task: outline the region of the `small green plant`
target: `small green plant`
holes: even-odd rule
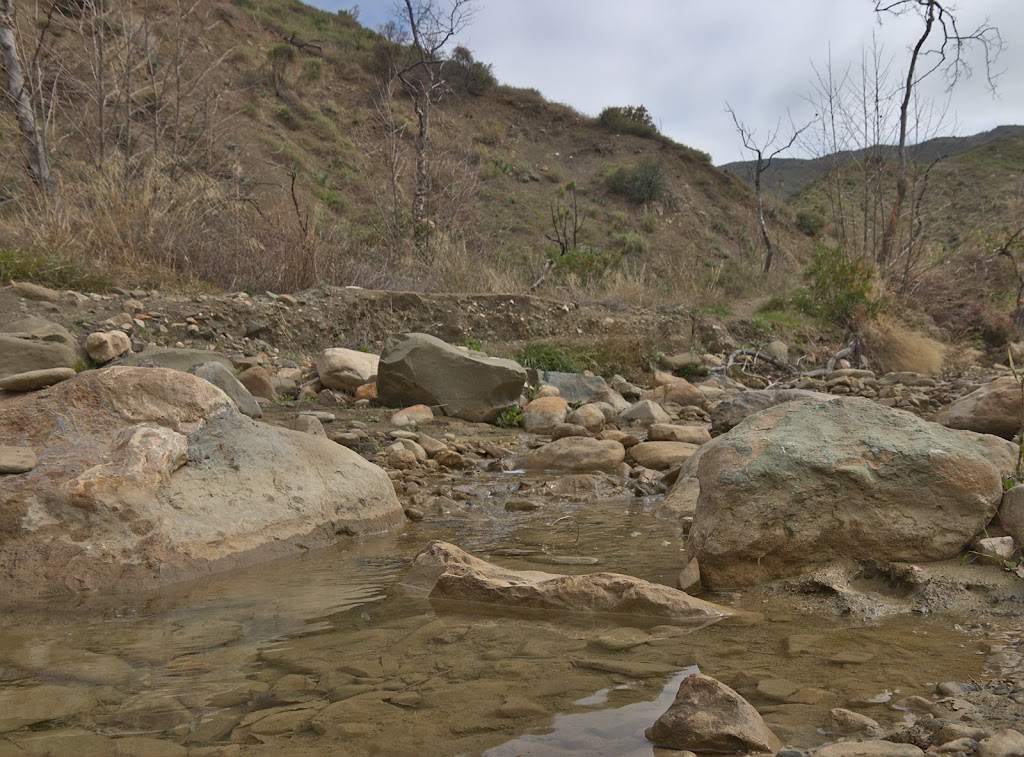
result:
[[[666,191],[666,184],[664,174],[660,165],[651,158],[645,157],[640,159],[634,168],[620,167],[607,178],[607,187],[612,193],[623,197],[634,204],[641,205],[662,199]]]
[[[665,357],[665,353],[660,348],[652,347],[642,354],[642,360],[646,363],[650,371],[656,370],[659,365],[661,360]]]
[[[464,339],[464,344],[470,351],[483,352],[483,342],[479,339],[469,336]]]
[[[806,288],[795,292],[793,300],[798,309],[825,322],[852,327],[859,318],[875,318],[883,309],[884,301],[874,295],[875,269],[862,257],[851,257],[841,248],[832,248],[819,243],[816,247],[813,260],[804,275],[808,283]]]
[[[361,343],[356,349],[356,351],[369,354],[373,354],[373,349],[367,345]]]
[[[557,345],[541,343],[524,347],[515,358],[523,367],[545,371],[568,372],[579,372],[593,368],[593,361],[581,352]]]
[[[648,110],[642,105],[637,106],[610,106],[605,108],[598,117],[598,122],[608,130],[619,133],[628,133],[643,137],[658,137],[659,133]]]
[[[308,58],[303,61],[302,68],[302,76],[305,81],[311,83],[315,82],[321,79],[323,75],[323,61],[318,58]]]
[[[525,420],[525,416],[521,407],[517,404],[499,414],[495,422],[496,425],[503,428],[512,428],[521,426]]]

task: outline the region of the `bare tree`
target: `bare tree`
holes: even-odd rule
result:
[[[769,273],[774,255],[774,249],[765,220],[762,181],[763,173],[769,169],[773,160],[779,155],[792,147],[798,139],[814,122],[813,120],[798,128],[794,127],[788,139],[781,137],[781,119],[774,130],[770,130],[763,141],[757,141],[756,132],[741,121],[731,106],[726,102],[726,110],[731,116],[744,148],[755,156],[751,170],[755,193],[757,218],[758,224],[766,250],[763,272]]]
[[[431,109],[443,96],[447,89],[444,71],[446,60],[442,53],[446,45],[470,22],[475,10],[470,0],[405,0],[401,10],[411,38],[414,60],[397,71],[397,75],[408,95],[412,98],[417,119],[417,131],[415,137],[416,159],[415,180],[411,214],[417,241],[423,240],[428,224],[427,204],[430,193],[430,155]]]
[[[986,21],[967,33],[960,31],[954,6],[944,0],[876,0],[875,11],[880,20],[886,14],[897,16],[917,13],[923,24],[923,29],[911,51],[906,77],[902,90],[899,133],[897,148],[897,172],[894,198],[883,234],[878,256],[879,267],[885,266],[892,253],[899,223],[907,195],[907,146],[908,120],[911,103],[917,84],[939,69],[942,73],[951,89],[962,77],[971,75],[972,69],[966,57],[969,47],[979,47],[983,50],[987,82],[993,91],[998,73],[993,71],[993,65],[1004,47],[1000,31]],[[918,64],[932,64],[922,72],[918,72]]]
[[[28,170],[33,181],[46,196],[53,197],[56,193],[56,184],[53,178],[43,136],[37,125],[35,113],[31,98],[26,85],[18,50],[13,6],[11,0],[0,0],[0,50],[7,75],[7,93],[14,105],[16,116],[24,139]]]

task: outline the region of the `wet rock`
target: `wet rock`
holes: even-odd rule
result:
[[[568,411],[568,404],[566,400],[557,396],[548,396],[546,397],[538,397],[527,404],[523,411],[524,415],[523,427],[528,433],[549,434],[559,425],[565,422]]]
[[[680,465],[690,458],[699,449],[697,445],[682,442],[666,441],[652,441],[650,442],[642,442],[630,448],[629,455],[636,463],[650,469],[662,471]]]
[[[845,741],[820,748],[814,753],[816,757],[915,757],[925,754],[920,748],[912,744],[897,743],[881,740],[866,740],[864,741]]]
[[[480,353],[462,351],[430,335],[413,333],[392,336],[385,345],[380,360],[377,382],[379,398],[382,403],[392,407],[418,403],[440,407],[446,415],[478,422],[492,422],[503,412],[517,403],[526,381],[526,371],[515,361],[487,357]]]
[[[102,365],[131,352],[132,348],[131,339],[123,332],[118,330],[103,332],[95,332],[88,335],[85,342],[85,350],[89,357],[94,363]]]
[[[1010,439],[1021,429],[1022,408],[1020,383],[1013,376],[1003,376],[983,385],[940,411],[933,420],[953,429],[964,429],[985,434],[990,434]]]
[[[673,705],[645,732],[646,737],[659,746],[702,752],[777,752],[783,744],[766,725],[757,711],[735,691],[709,676],[697,673],[682,680]]]
[[[677,590],[629,576],[607,573],[574,576],[551,574],[538,571],[515,571],[501,568],[474,557],[455,546],[441,541],[433,541],[416,559],[403,584],[427,593],[431,599],[484,603],[523,609],[539,609],[578,613],[612,613],[711,621],[735,614],[732,610],[697,599]]]
[[[447,449],[437,452],[433,459],[441,466],[454,470],[461,470],[473,466],[470,460],[457,451]]]
[[[1004,729],[978,742],[978,757],[1024,757],[1024,734],[1014,729]]]
[[[827,731],[845,736],[850,736],[869,739],[880,739],[885,735],[884,731],[877,721],[864,715],[842,708],[832,708],[824,724]]]
[[[832,396],[824,393],[795,389],[767,390],[746,391],[732,398],[724,400],[711,409],[712,434],[719,435],[725,433],[753,414],[778,405],[795,400],[826,401]]]
[[[519,696],[511,696],[506,698],[505,702],[497,709],[496,713],[499,717],[511,719],[516,718],[542,718],[549,715],[549,711],[539,704],[523,697]]]
[[[353,393],[361,386],[373,381],[378,372],[380,357],[374,354],[343,348],[330,348],[322,351],[317,357],[315,363],[317,373],[324,387]]]
[[[625,459],[625,449],[619,442],[581,437],[567,437],[558,440],[530,452],[525,459],[525,468],[533,470],[558,470],[571,472],[604,471],[613,471]]]
[[[604,632],[594,639],[594,644],[598,647],[612,651],[622,651],[634,648],[650,641],[651,635],[639,629],[631,628],[616,628]]]
[[[689,537],[691,553],[700,560],[703,582],[712,588],[749,585],[801,573],[813,566],[844,558],[912,562],[954,558],[989,523],[1002,495],[999,473],[972,443],[942,427],[860,398],[836,398],[821,402],[794,402],[775,407],[749,418],[726,435],[702,447],[697,474],[701,492]]]
[[[115,757],[136,757],[141,754],[150,757],[185,757],[188,753],[186,748],[169,740],[140,736],[130,736],[113,740],[112,744]]]
[[[681,571],[677,579],[677,585],[680,590],[687,591],[693,589],[700,590],[700,573],[699,564],[696,559],[691,559]]]
[[[232,371],[216,361],[210,361],[190,367],[188,372],[201,378],[220,388],[234,403],[240,412],[252,418],[262,417],[262,410],[254,398],[245,387],[241,384]]]
[[[232,734],[232,741],[236,741],[235,734],[240,732],[262,736],[269,736],[302,732],[311,728],[311,720],[328,704],[324,701],[269,708],[251,713],[243,717],[239,725]]]
[[[33,450],[29,447],[0,445],[0,474],[16,474],[25,473],[34,469],[37,463],[37,459]]]
[[[654,424],[648,430],[648,441],[659,441],[678,442],[696,445],[700,445],[712,440],[707,428],[703,426],[687,426],[668,424]]]
[[[31,392],[43,389],[75,377],[76,373],[73,368],[51,368],[6,375],[0,379],[0,390],[12,392]]]
[[[66,328],[42,318],[30,316],[0,325],[0,378],[16,374],[59,368],[74,368],[81,356],[77,340]]]
[[[39,462],[31,472],[0,478],[0,522],[11,524],[0,543],[0,594],[10,595],[151,586],[298,551],[301,547],[331,544],[342,534],[385,528],[402,522],[402,511],[385,472],[329,440],[255,422],[238,414],[225,393],[200,378],[176,370],[117,367],[85,372],[41,395],[24,395],[0,404],[0,437],[34,448]],[[65,535],[74,528],[74,541]]]
[[[97,701],[94,695],[87,688],[52,685],[8,687],[0,689],[0,733],[5,733],[37,723],[65,719],[88,710],[95,706]]]

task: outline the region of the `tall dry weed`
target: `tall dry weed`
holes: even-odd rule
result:
[[[887,318],[882,318],[863,325],[860,330],[863,352],[876,371],[880,373],[899,371],[910,371],[934,376],[941,372],[946,352],[945,346],[937,341]]]

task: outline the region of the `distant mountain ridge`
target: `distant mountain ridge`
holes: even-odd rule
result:
[[[830,171],[837,161],[843,163],[861,158],[876,147],[853,151],[846,151],[814,159],[776,158],[769,169],[762,174],[762,184],[767,194],[783,199],[788,199]],[[909,147],[911,159],[924,163],[930,163],[939,157],[954,157],[1001,139],[1024,139],[1024,125],[1003,125],[982,133],[961,137],[937,137]],[[752,184],[751,176],[754,165],[754,161],[735,161],[717,167],[724,172],[735,176],[748,184]],[[886,145],[881,148],[888,155],[894,154],[896,146]]]

